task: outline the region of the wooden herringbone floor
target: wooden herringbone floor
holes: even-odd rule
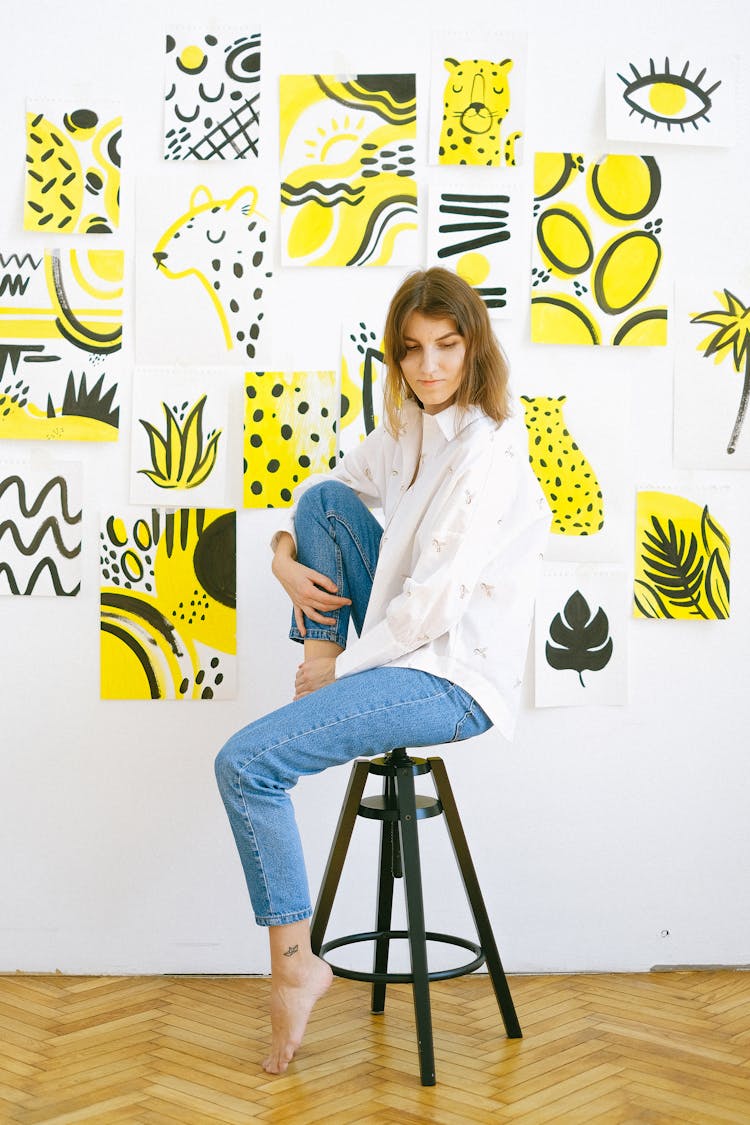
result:
[[[5,1125],[64,1125],[123,1122],[129,1125],[247,1125],[257,1121],[273,1125],[479,1125],[510,1122],[532,1125],[603,1123],[607,1125],[748,1125],[750,1121],[750,973],[725,971],[622,975],[515,977],[510,982],[525,1036],[521,1042],[505,1040],[488,979],[480,975],[432,985],[438,1086],[419,1086],[411,997],[408,985],[390,988],[384,1017],[369,1014],[367,986],[338,980],[315,1011],[303,1049],[285,1076],[272,1078],[261,1072],[268,980],[244,978],[94,978],[20,975],[0,977],[0,1121]]]

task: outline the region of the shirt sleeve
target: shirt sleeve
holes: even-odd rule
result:
[[[467,602],[488,562],[502,549],[504,516],[512,504],[517,490],[517,475],[512,462],[500,466],[491,458],[483,466],[460,475],[427,527],[423,525],[417,533],[418,554],[412,574],[405,578],[401,591],[388,605],[384,619],[366,631],[336,659],[336,678],[387,664],[448,632],[461,618]]]
[[[346,454],[329,473],[312,474],[297,486],[294,495],[295,503],[280,516],[280,522],[270,541],[271,549],[275,550],[280,534],[287,531],[297,545],[294,522],[296,506],[300,498],[311,486],[324,480],[336,480],[350,487],[369,508],[382,507],[384,488],[383,460],[384,456],[383,445],[389,438],[381,425],[366,437],[357,447]]]

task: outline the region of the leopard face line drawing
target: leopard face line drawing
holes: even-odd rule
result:
[[[263,312],[261,304],[266,280],[273,274],[264,267],[269,251],[266,219],[256,210],[257,192],[253,186],[244,186],[228,199],[214,199],[209,188],[201,185],[193,190],[187,210],[169,226],[159,240],[152,254],[160,275],[174,280],[191,276],[196,277],[210,298],[220,322],[226,348],[230,351],[239,345],[250,359],[255,359]]]
[[[499,166],[502,159],[506,165],[515,165],[515,145],[522,133],[514,131],[501,146],[501,126],[510,108],[510,95],[509,74],[514,62],[507,58],[498,63],[485,59],[461,60],[446,57],[444,64],[449,73],[444,92],[443,114],[438,156],[439,163]]]

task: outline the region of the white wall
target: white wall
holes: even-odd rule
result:
[[[745,680],[750,662],[749,474],[677,472],[671,466],[672,350],[531,348],[526,315],[501,329],[519,390],[539,376],[572,372],[627,388],[631,483],[654,479],[679,491],[701,482],[732,483],[736,500],[732,534],[732,620],[719,624],[631,622],[631,703],[626,707],[534,711],[529,686],[516,740],[510,748],[492,733],[445,752],[506,965],[511,970],[641,970],[658,965],[750,962],[748,788]],[[79,972],[265,972],[265,936],[251,921],[239,864],[213,781],[212,758],[228,734],[269,707],[287,701],[298,652],[282,638],[286,606],[269,573],[266,540],[274,524],[273,512],[239,513],[240,695],[234,703],[178,704],[100,702],[98,698],[98,518],[127,503],[129,411],[127,389],[134,356],[134,300],[131,288],[121,441],[117,447],[3,442],[0,457],[81,459],[85,466],[84,590],[77,599],[0,597],[0,970]],[[415,69],[426,93],[431,23],[489,22],[530,32],[526,165],[517,175],[530,200],[531,154],[536,148],[604,152],[603,54],[626,36],[642,50],[748,50],[750,16],[743,0],[607,4],[479,0],[458,10],[446,0],[383,0],[355,20],[343,0],[305,4],[218,0],[211,8],[220,22],[263,27],[265,177],[274,182],[278,72]],[[25,96],[96,93],[121,97],[126,115],[125,223],[121,241],[132,260],[134,175],[171,173],[159,158],[163,33],[170,23],[198,22],[207,5],[196,0],[65,5],[29,0],[3,15],[0,115],[0,246],[21,243]],[[750,234],[747,84],[742,81],[738,147],[725,150],[657,147],[668,196],[671,271],[746,275]],[[401,272],[279,272],[275,313],[278,365],[335,366],[338,357],[339,311],[393,291]],[[295,800],[316,888],[349,770],[301,782]],[[465,930],[463,894],[444,871],[449,858],[438,822],[425,824],[428,917],[435,928]],[[375,879],[374,828],[363,826],[356,844],[359,878],[348,878],[333,924],[339,931],[370,926],[369,890]],[[238,475],[230,501],[242,504]]]

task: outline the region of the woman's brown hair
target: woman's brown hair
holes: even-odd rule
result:
[[[384,338],[386,377],[384,392],[385,425],[394,436],[402,430],[401,409],[405,400],[417,400],[402,373],[401,361],[406,354],[404,331],[407,320],[413,311],[428,317],[452,319],[465,342],[464,373],[455,401],[460,408],[477,405],[490,417],[502,423],[511,413],[508,389],[508,365],[494,335],[485,304],[473,288],[455,273],[438,266],[409,274],[392,298],[386,320]]]

